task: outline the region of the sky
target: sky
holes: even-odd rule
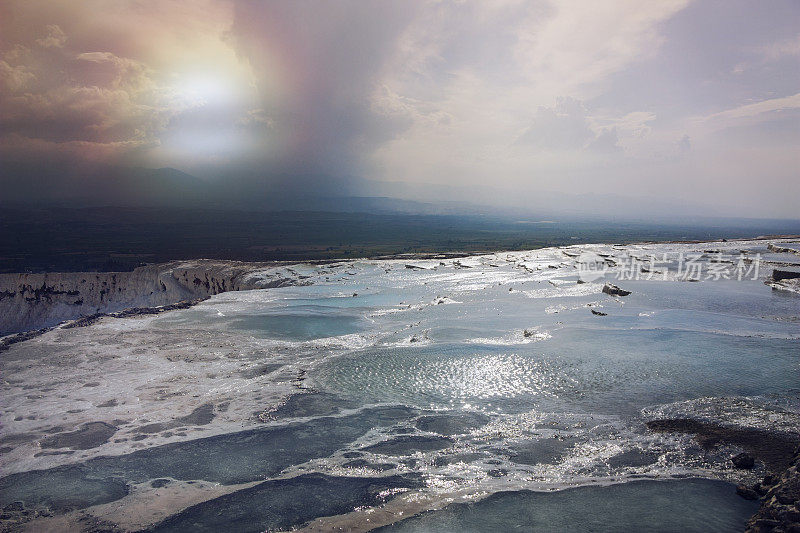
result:
[[[211,180],[271,180],[310,176],[332,181],[354,178],[399,184],[434,199],[451,194],[472,201],[526,201],[543,192],[649,197],[715,214],[748,217],[799,217],[800,197],[800,4],[795,0],[754,2],[741,0],[467,1],[363,1],[98,0],[66,1],[0,0],[0,181],[3,162],[33,161],[64,169],[93,164],[174,168]]]

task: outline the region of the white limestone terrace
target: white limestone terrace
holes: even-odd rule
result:
[[[13,273],[0,275],[0,335],[54,326],[64,321],[99,313],[111,313],[132,308],[149,308],[204,298],[224,292],[286,286],[302,283],[303,279],[289,265],[272,263],[252,263],[212,260],[192,260],[142,266],[129,272]]]
[[[269,422],[258,415],[303,388],[303,375],[310,364],[332,354],[387,341],[380,331],[299,341],[283,341],[252,336],[221,328],[193,328],[168,319],[172,314],[104,317],[86,327],[56,327],[38,336],[9,346],[1,355],[0,467],[6,474],[85,460],[98,455],[121,454],[145,447],[235,431]],[[389,272],[404,283],[420,285],[436,279],[452,281],[454,291],[481,291],[497,284],[498,274],[505,280],[544,282],[542,287],[525,293],[529,298],[558,297],[576,293],[601,296],[603,283],[576,283],[576,264],[581,253],[590,252],[606,259],[611,269],[620,269],[626,257],[665,253],[722,253],[730,257],[753,245],[766,249],[764,241],[735,241],[697,244],[586,245],[484,255],[454,260],[359,260],[327,265],[278,266],[214,261],[179,262],[148,267],[126,274],[51,274],[4,276],[4,282],[50,287],[58,291],[39,309],[26,308],[26,298],[16,295],[3,301],[3,315],[24,314],[27,320],[59,320],[70,298],[86,298],[79,307],[94,312],[101,302],[118,310],[133,305],[153,305],[221,292],[316,283],[342,284],[342,297],[352,295],[344,288],[366,268]],[[225,313],[230,309],[259,304],[270,298],[269,291],[254,290],[219,294],[198,305],[197,312]],[[764,258],[759,279],[768,281],[773,268],[787,268],[787,253],[780,258]],[[429,299],[408,305],[408,309],[437,305],[443,301]],[[175,311],[175,318],[190,311]]]
[[[52,327],[66,321],[101,313],[112,313],[135,308],[152,308],[201,299],[225,292],[279,287],[307,283],[308,276],[298,274],[291,264],[271,263],[254,263],[200,259],[142,266],[128,272],[11,273],[0,274],[0,336]],[[800,254],[800,245],[796,239],[771,239],[766,247],[769,252]],[[607,248],[607,245],[584,245],[580,247],[567,247],[547,249],[540,251],[564,249],[568,259],[575,259],[580,250],[592,251]],[[776,279],[769,281],[774,288],[798,292],[800,288],[796,279]],[[477,257],[453,260],[455,266],[469,266],[470,261],[475,262]],[[525,252],[514,252],[524,269]],[[406,265],[409,269],[419,269],[419,265],[412,262]],[[785,267],[793,268],[798,265],[773,265],[778,268]],[[431,268],[436,262],[427,261]]]

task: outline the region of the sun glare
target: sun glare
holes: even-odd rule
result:
[[[180,76],[175,85],[175,92],[178,99],[185,105],[192,106],[232,106],[240,102],[242,93],[236,81],[228,75],[221,73],[195,73],[188,75]]]

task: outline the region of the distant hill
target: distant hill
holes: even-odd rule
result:
[[[205,182],[191,175],[172,168],[151,169],[139,167],[125,167],[101,165],[74,166],[58,168],[49,163],[28,163],[2,162],[0,178],[0,187],[3,192],[0,203],[10,205],[82,207],[108,205],[141,206],[198,205],[213,201],[212,191]]]
[[[51,162],[27,163],[0,161],[0,206],[24,209],[54,207],[72,208],[109,207],[161,208],[259,212],[292,211],[386,214],[478,216],[496,217],[509,221],[537,222],[544,220],[568,221],[631,222],[710,226],[738,225],[743,220],[725,215],[736,211],[721,205],[713,209],[685,202],[681,203],[666,201],[657,197],[638,197],[606,193],[600,194],[577,191],[570,194],[550,191],[505,189],[488,185],[480,187],[376,181],[351,176],[262,174],[252,169],[209,169],[207,175],[198,177],[173,168],[150,168],[91,164],[75,165],[55,165]]]

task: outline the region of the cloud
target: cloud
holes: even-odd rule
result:
[[[596,152],[614,152],[619,151],[617,128],[613,127],[593,129],[591,125],[592,121],[583,103],[576,99],[567,97],[559,98],[556,105],[552,107],[539,106],[532,125],[525,130],[521,136],[517,139],[516,144],[523,145],[540,150],[577,150],[586,149]]]
[[[691,138],[687,135],[683,135],[680,140],[676,143],[679,153],[688,153],[691,149]]]
[[[17,107],[0,125],[2,131],[54,141],[139,142],[159,147],[157,154],[165,162],[202,158],[214,139],[213,132],[237,127],[247,129],[248,147],[265,146],[241,157],[268,167],[343,174],[361,173],[397,140],[436,138],[441,158],[463,148],[487,155],[512,145],[515,138],[544,150],[580,150],[587,147],[616,146],[615,137],[626,129],[613,124],[599,125],[567,106],[595,90],[605,77],[656,48],[660,38],[653,26],[682,8],[683,0],[664,0],[644,8],[635,2],[617,0],[588,8],[585,4],[507,1],[488,4],[428,1],[364,3],[353,1],[320,6],[317,2],[223,2],[207,0],[201,10],[184,1],[146,4],[122,3],[109,7],[90,0],[70,9],[39,2],[12,2],[6,7],[22,25],[37,28],[40,36],[32,43],[23,31],[9,27],[10,42],[27,48],[25,59],[0,66],[6,108]],[[249,69],[254,93],[240,101],[236,109],[214,106],[179,79],[192,74],[173,70],[212,56],[240,73]],[[203,149],[193,154],[188,141],[172,147],[169,139],[202,138]],[[617,30],[611,39],[603,31],[612,20]],[[546,105],[564,94],[567,98],[552,108]],[[382,174],[389,178],[394,169],[384,168]],[[30,95],[19,93],[25,85]]]
[[[758,116],[764,114],[800,108],[800,93],[789,96],[780,98],[769,99],[754,103],[744,105],[731,109],[710,115],[707,119],[713,120],[737,119]]]
[[[186,84],[209,72],[221,79],[237,78],[236,83],[244,87],[247,68],[242,66],[230,44],[223,43],[232,19],[230,5],[216,0],[153,2],[121,2],[109,4],[99,0],[88,0],[78,3],[53,3],[36,0],[9,0],[0,7],[0,130],[0,151],[13,157],[30,152],[39,154],[49,149],[56,155],[71,154],[92,159],[135,155],[143,164],[153,164],[174,119],[198,106],[197,99],[187,92]],[[231,109],[226,123],[233,125],[237,116],[253,103],[242,100],[239,109]],[[180,164],[175,153],[165,153],[165,164]],[[196,153],[199,162],[210,150]],[[209,105],[211,112],[220,114],[219,110]]]
[[[35,76],[28,67],[22,65],[18,66],[14,66],[10,65],[5,61],[0,60],[0,91],[12,93],[23,91],[30,84],[35,80]]]
[[[450,124],[452,119],[450,115],[427,102],[398,94],[385,85],[381,85],[373,94],[371,98],[371,109],[376,115],[395,121],[396,127],[394,131],[398,133],[403,131],[415,123],[425,123],[435,126],[446,126]]]
[[[782,58],[800,56],[800,34],[790,38],[781,40],[762,47],[759,49],[765,60],[772,61],[776,61]]]
[[[518,138],[517,143],[529,145],[539,149],[560,150],[579,149],[595,137],[586,118],[586,111],[582,103],[573,98],[566,97],[560,99],[554,107],[539,106],[532,125]]]
[[[657,31],[657,25],[671,17],[688,5],[689,0],[665,0],[644,3],[633,0],[615,0],[587,3],[573,0],[551,3],[551,14],[542,16],[541,10],[532,10],[518,31],[519,39],[515,54],[527,77],[532,83],[563,92],[569,92],[582,89],[586,86],[602,82],[605,78],[629,65],[655,53],[663,41],[661,33]]]
[[[76,55],[68,68],[74,84],[82,86],[94,86],[128,90],[134,92],[139,91],[156,90],[155,83],[151,78],[152,72],[142,62],[127,58],[123,58],[109,52],[84,52]]]
[[[33,161],[44,163],[63,165],[72,165],[83,162],[102,163],[123,158],[146,145],[141,142],[133,140],[106,142],[98,142],[78,140],[59,141],[57,142],[37,137],[28,137],[16,133],[12,133],[0,137],[0,157],[4,158],[9,161]]]
[[[386,180],[435,181],[451,180],[477,184],[500,172],[507,183],[534,187],[533,177],[582,173],[600,157],[624,157],[618,146],[626,146],[631,131],[612,122],[634,111],[654,116],[645,106],[637,109],[597,106],[592,101],[602,94],[610,78],[634,64],[656,55],[664,38],[658,27],[688,4],[684,1],[645,3],[614,1],[590,4],[578,2],[526,2],[512,0],[501,2],[480,3],[426,2],[400,38],[394,58],[381,83],[415,109],[426,109],[426,113],[407,113],[412,125],[368,154],[371,174]],[[591,104],[592,111],[567,109],[561,100]],[[448,117],[439,123],[428,119],[433,113]],[[638,135],[648,128],[640,119]]]
[[[269,128],[274,128],[274,121],[266,112],[263,108],[248,110],[246,114],[237,120],[235,124],[242,126],[256,126],[260,125]]]
[[[4,89],[0,94],[0,135],[16,134],[23,137],[54,142],[85,141],[94,143],[109,142],[154,142],[154,135],[164,124],[164,110],[154,106],[151,98],[154,87],[141,63],[106,52],[75,53],[65,50],[57,56],[52,56],[45,51],[27,50],[23,64],[10,65],[4,60],[0,65],[0,76]]]
[[[655,113],[647,111],[634,111],[626,114],[620,118],[612,118],[607,120],[616,128],[633,137],[646,137],[652,130],[650,123],[654,122],[658,117]]]
[[[72,143],[75,152],[96,149],[105,142],[113,146],[116,153],[123,146],[139,146],[157,143],[157,135],[167,121],[168,109],[158,106],[153,97],[155,86],[149,77],[147,68],[139,62],[107,52],[74,52],[63,47],[67,36],[58,26],[50,25],[45,43],[37,42],[41,48],[16,47],[4,53],[0,66],[0,144],[4,144],[6,153],[12,146],[18,150],[24,139],[29,139],[39,151],[51,143]],[[53,47],[60,49],[57,54],[50,53]]]
[[[758,46],[752,48],[752,56],[749,60],[740,62],[734,65],[731,71],[733,74],[740,75],[748,71],[760,70],[771,65],[778,64],[785,60],[794,61],[800,54],[800,34],[785,38]],[[795,68],[796,64],[791,64],[788,68]]]
[[[50,24],[45,27],[46,33],[44,37],[36,40],[36,43],[43,48],[61,48],[66,44],[67,37],[63,30],[57,25]]]
[[[345,1],[327,4],[303,0],[294,2],[238,2],[234,4],[234,19],[230,34],[237,51],[254,67],[260,92],[260,106],[270,116],[283,147],[280,160],[271,163],[313,172],[337,170],[342,173],[355,171],[361,153],[395,133],[398,123],[397,118],[376,112],[371,99],[387,60],[394,52],[397,39],[415,14],[415,3]]]
[[[618,143],[619,140],[616,128],[612,127],[601,130],[594,139],[590,141],[586,148],[596,152],[606,152],[608,153],[621,152],[622,150]]]
[[[740,175],[739,190],[751,192],[743,169],[761,168],[775,176],[786,176],[796,138],[798,70],[786,67],[798,54],[800,11],[793,0],[777,0],[770,10],[739,0],[722,9],[712,2],[609,0],[601,2],[501,0],[489,2],[430,0],[319,3],[308,0],[247,1],[211,0],[49,2],[42,0],[4,0],[0,5],[0,150],[4,155],[51,151],[85,158],[118,157],[146,166],[174,166],[185,170],[267,181],[278,175],[362,176],[382,180],[478,187],[491,178],[513,190],[547,188],[584,191],[600,185],[647,192],[658,176],[709,185],[732,174]],[[694,185],[671,192],[695,191]]]

